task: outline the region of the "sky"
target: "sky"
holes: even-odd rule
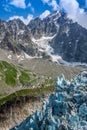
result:
[[[86,27],[87,29],[87,0],[0,0],[0,19],[7,21],[15,18],[19,18],[26,24],[27,24],[31,21],[30,20],[35,18],[39,16],[42,20],[44,18],[52,12],[57,10],[60,11],[58,10],[63,10],[67,13],[68,17],[72,19],[77,22],[84,27]]]

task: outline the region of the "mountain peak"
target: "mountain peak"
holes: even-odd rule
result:
[[[16,19],[16,18],[13,19],[8,21],[7,23],[12,24],[20,24],[25,25],[23,21],[19,18]]]
[[[20,52],[22,51],[32,56],[37,56],[41,57],[42,56],[44,52],[48,53],[50,53],[45,50],[50,50],[45,48],[47,47],[51,48],[52,52],[50,54],[51,56],[60,57],[69,62],[75,61],[82,62],[86,62],[87,64],[87,51],[86,53],[87,47],[87,30],[79,25],[78,23],[74,22],[70,19],[68,18],[66,13],[61,11],[60,12],[56,11],[54,11],[45,18],[42,20],[38,17],[30,21],[31,22],[27,25],[26,25],[19,19],[9,20],[11,21],[6,22],[0,21],[0,48],[7,49],[5,50],[10,50],[14,52]],[[36,39],[36,42],[32,41],[32,39]],[[43,45],[46,47],[42,48],[43,47],[42,43],[46,45]],[[42,53],[39,47],[43,50],[43,52]],[[39,43],[42,42],[41,45],[38,46]],[[38,44],[36,43],[37,41],[38,43]]]

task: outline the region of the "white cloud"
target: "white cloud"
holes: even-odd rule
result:
[[[70,1],[72,0],[65,0],[67,1],[63,0],[60,0],[60,4],[63,9],[68,13],[69,16],[70,14],[70,17],[75,18],[76,18],[77,12],[77,11],[81,11],[79,9],[79,5],[76,0]]]
[[[13,16],[8,19],[8,22],[10,20],[17,19],[18,19],[18,18],[24,22],[25,25],[26,23],[26,25],[33,19],[33,15],[31,14],[30,13],[27,17],[27,18],[22,17],[24,16]]]
[[[12,2],[10,2],[10,4],[16,7],[20,8],[24,8],[25,10],[26,7],[25,0],[12,0]]]
[[[31,3],[29,2],[28,6],[31,10],[34,14],[34,9]]]
[[[42,0],[43,3],[49,3],[49,0]]]
[[[57,10],[64,9],[68,15],[68,17],[72,19],[77,22],[84,27],[86,27],[87,29],[87,12],[83,11],[85,10],[79,7],[79,2],[78,4],[77,0],[60,0],[60,4],[58,6],[57,1],[58,0],[43,0],[41,1],[45,4],[49,4],[47,5],[50,6],[54,9],[52,10]],[[87,9],[87,0],[85,0],[85,6]]]
[[[60,0],[60,4],[61,8],[63,8],[66,12],[67,13],[69,18],[74,19],[72,20],[76,21],[81,25],[87,28],[87,13],[84,11],[85,10],[79,7],[79,3],[75,0]]]
[[[50,0],[52,1],[48,0],[43,0],[41,1],[45,4],[49,4],[47,5],[50,6],[54,9],[52,10],[58,10],[59,6],[60,5],[58,5],[56,0]]]
[[[41,21],[42,20],[47,17],[50,13],[50,11],[49,10],[45,10],[40,16]]]
[[[48,4],[53,7],[53,10],[57,10],[59,7],[56,1],[57,0],[53,0]]]

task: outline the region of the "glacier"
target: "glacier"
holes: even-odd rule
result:
[[[80,74],[76,75],[75,78],[70,80],[70,81],[66,79],[65,78],[63,74],[62,75],[59,79],[59,77],[56,78],[55,92],[52,94],[50,96],[48,101],[43,101],[43,103],[41,111],[40,111],[36,109],[35,113],[26,118],[20,125],[14,127],[9,130],[87,130],[87,70],[83,70]]]

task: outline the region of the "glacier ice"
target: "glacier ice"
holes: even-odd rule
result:
[[[87,130],[87,70],[83,70],[79,75],[75,76],[75,77],[73,80],[69,81],[65,79],[64,75],[61,76],[61,78],[57,77],[56,82],[56,89],[54,93],[50,95],[48,103],[47,101],[43,101],[43,103],[41,111],[36,110],[34,114],[31,115],[20,124],[20,125],[10,129],[11,130]]]

